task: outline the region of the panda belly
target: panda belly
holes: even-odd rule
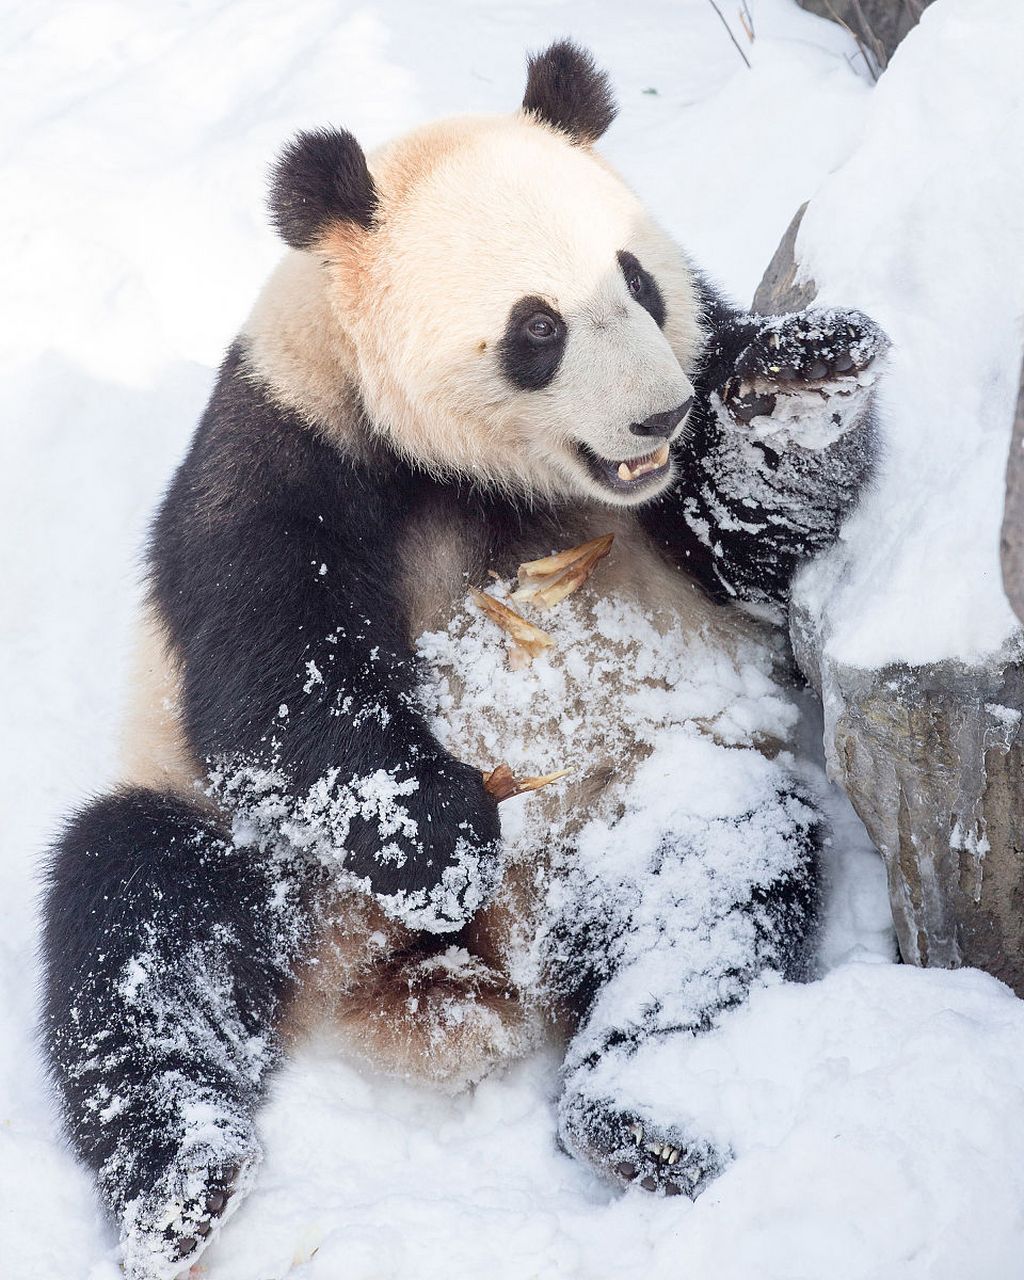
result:
[[[324,930],[282,1032],[291,1041],[326,1032],[343,1052],[393,1074],[459,1087],[536,1045],[564,1003],[550,961],[566,917],[604,903],[644,903],[628,924],[638,947],[663,915],[687,910],[697,919],[709,906],[689,868],[682,877],[650,877],[651,860],[666,837],[679,836],[699,845],[718,819],[755,811],[776,766],[770,758],[791,736],[794,706],[773,680],[774,655],[768,635],[750,619],[708,603],[685,577],[670,569],[623,519],[611,554],[582,588],[548,612],[516,604],[554,643],[525,669],[510,666],[508,638],[468,599],[467,582],[487,580],[478,560],[480,541],[451,535],[416,548],[424,598],[409,601],[414,616],[430,622],[415,643],[425,674],[418,698],[436,734],[448,751],[486,771],[506,762],[518,776],[570,770],[564,781],[501,805],[507,872],[497,896],[460,935],[422,935],[386,915],[370,896],[339,884],[323,907]],[[158,616],[147,612],[142,621],[121,777],[126,783],[199,796],[205,780],[180,727],[178,667]],[[604,522],[580,524],[581,541],[606,531]],[[508,579],[488,588],[501,599],[516,585]],[[553,549],[525,543],[522,559]],[[741,863],[743,854],[725,843],[722,856]],[[606,922],[616,911],[603,904],[599,911]]]
[[[554,642],[525,668],[511,663],[508,637],[484,613],[468,602],[457,608],[447,625],[420,635],[417,647],[427,675],[419,694],[434,731],[450,752],[487,770],[506,762],[518,777],[569,770],[565,780],[501,805],[508,871],[503,890],[471,929],[471,948],[527,992],[559,986],[550,966],[568,916],[593,910],[607,922],[625,901],[642,904],[631,929],[642,935],[641,917],[656,934],[660,917],[669,910],[677,921],[688,912],[699,932],[702,914],[720,910],[711,897],[750,892],[736,881],[757,879],[773,857],[787,859],[784,770],[775,757],[792,737],[798,712],[773,675],[777,657],[770,634],[742,615],[710,605],[638,538],[627,535],[581,589],[548,611],[509,601]],[[677,873],[651,876],[652,866],[667,867],[666,849],[686,847]],[[494,582],[489,593],[506,600],[515,582]],[[702,848],[717,847],[703,871],[696,866]],[[764,834],[743,830],[753,813]]]
[[[685,576],[673,571],[638,539],[631,546],[618,536],[611,555],[583,587],[549,610],[514,598],[515,580],[493,580],[487,591],[548,634],[552,643],[524,667],[513,657],[511,639],[466,596],[456,601],[446,625],[420,633],[415,647],[426,675],[418,696],[434,732],[451,753],[486,770],[506,762],[518,776],[569,770],[567,779],[504,807],[504,831],[511,848],[536,842],[540,830],[558,838],[572,838],[589,819],[618,812],[642,762],[665,748],[665,734],[697,736],[729,748],[752,747],[774,756],[789,740],[795,727],[796,707],[775,680],[779,644],[769,629],[740,613],[709,604]]]

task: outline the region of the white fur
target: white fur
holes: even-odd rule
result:
[[[694,391],[688,375],[702,341],[692,273],[680,250],[653,222],[633,193],[599,157],[520,113],[511,117],[462,119],[428,126],[390,145],[370,160],[381,203],[379,228],[334,227],[314,252],[293,255],[271,280],[246,326],[252,359],[280,397],[351,443],[351,405],[343,386],[350,379],[368,412],[372,427],[413,462],[443,474],[461,473],[507,489],[628,504],[633,496],[613,493],[589,474],[573,447],[581,442],[606,460],[632,459],[653,447],[630,432],[629,425],[681,405]],[[559,371],[550,387],[528,393],[512,387],[501,369],[499,345],[510,310],[520,298],[537,294],[560,312],[569,327],[568,342]],[[665,331],[630,297],[616,254],[629,250],[655,278],[667,306]]]

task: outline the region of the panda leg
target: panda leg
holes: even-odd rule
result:
[[[234,848],[207,815],[179,798],[141,788],[112,793],[77,814],[68,823],[54,850],[45,902],[43,1043],[73,1146],[95,1172],[104,1200],[120,1224],[126,1274],[134,1280],[164,1280],[188,1268],[247,1189],[260,1156],[252,1119],[276,1051],[276,1027],[292,963],[307,928],[293,883],[280,879],[280,870],[255,850]]]
[[[680,885],[694,886],[694,876],[675,877],[673,873],[699,854],[688,841],[665,859],[641,896],[635,897],[633,919],[621,924],[605,951],[617,958],[586,1012],[566,1055],[558,1114],[559,1139],[563,1148],[621,1187],[633,1185],[662,1195],[697,1195],[723,1170],[730,1158],[728,1150],[701,1131],[698,1119],[666,1120],[667,1115],[686,1117],[685,1097],[657,1097],[658,1082],[665,1078],[663,1053],[674,1036],[690,1037],[710,1029],[720,1014],[745,1000],[753,983],[768,970],[798,981],[811,976],[818,901],[818,854],[823,836],[822,820],[803,795],[778,795],[771,876],[753,879],[735,899],[697,921],[677,893]],[[764,826],[765,814],[754,813],[743,824],[753,839]],[[778,838],[785,835],[784,857],[779,858]],[[789,808],[794,821],[777,820]],[[648,923],[653,917],[658,923],[653,935]]]

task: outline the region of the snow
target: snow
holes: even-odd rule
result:
[[[835,662],[872,670],[895,661],[919,664],[951,659],[979,662],[1001,651],[1019,627],[1002,590],[999,549],[1005,471],[1024,340],[1024,168],[998,140],[1024,137],[1024,97],[1019,73],[1024,47],[1024,7],[1002,0],[940,0],[904,43],[871,98],[860,147],[817,193],[800,229],[796,252],[802,268],[820,287],[817,301],[861,307],[885,327],[895,343],[881,397],[888,453],[877,486],[847,527],[846,544],[807,572],[801,600],[810,616],[823,618],[825,656]]]
[[[570,30],[612,70],[623,111],[604,148],[700,262],[741,299],[747,298],[795,207],[821,189],[805,232],[809,261],[828,301],[872,312],[898,339],[888,406],[892,466],[921,479],[873,508],[879,541],[850,544],[884,555],[906,546],[893,587],[874,609],[855,571],[836,616],[868,619],[835,642],[859,661],[1000,644],[1006,619],[995,606],[995,454],[1006,445],[1008,380],[1019,350],[1020,264],[1000,249],[1021,241],[1020,167],[1006,162],[1020,130],[1019,15],[1010,0],[937,0],[875,91],[858,74],[848,37],[783,0],[750,0],[757,32],[747,71],[705,0],[567,6],[543,0],[349,5],[322,0],[131,4],[124,0],[7,1],[0,44],[4,221],[0,463],[3,581],[0,776],[0,1251],[5,1275],[116,1280],[115,1241],[80,1170],[57,1138],[32,1036],[36,875],[61,813],[115,777],[117,724],[144,525],[202,406],[218,360],[279,252],[262,209],[268,161],[294,128],[327,121],[349,125],[368,146],[438,113],[508,109],[522,91],[522,53]],[[698,1202],[612,1195],[552,1143],[556,1061],[543,1053],[457,1097],[369,1077],[312,1044],[281,1073],[262,1123],[267,1152],[252,1196],[202,1262],[209,1280],[371,1280],[408,1275],[578,1278],[686,1274],[698,1280],[1018,1277],[1024,1229],[1023,1011],[1004,986],[978,973],[919,972],[894,966],[880,865],[840,801],[824,981],[804,987],[767,986],[711,1034],[651,1063],[735,1150],[735,1162]],[[915,571],[936,584],[936,604],[898,596]],[[887,166],[864,179],[860,138]],[[1007,144],[986,143],[994,120]]]
[[[606,1276],[689,1276],[727,1280],[871,1280],[1019,1276],[1020,1177],[1011,1174],[1024,1136],[1019,1060],[1024,1034],[1017,1001],[996,981],[974,972],[938,975],[885,965],[848,965],[813,987],[762,989],[722,1033],[699,1040],[661,1070],[687,1080],[689,1097],[735,1144],[738,1159],[697,1202],[611,1195],[551,1146],[549,1092],[554,1061],[535,1059],[478,1086],[472,1098],[441,1099],[421,1089],[385,1087],[313,1049],[288,1068],[263,1124],[269,1151],[251,1200],[235,1221],[246,1239],[208,1254],[211,1280],[240,1280],[292,1274],[297,1280],[366,1280],[411,1274],[430,1280],[486,1274],[498,1280],[586,1280]]]

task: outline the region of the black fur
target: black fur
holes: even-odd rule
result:
[[[538,297],[530,296],[519,300],[511,309],[502,338],[499,343],[499,356],[503,372],[513,386],[529,391],[540,390],[552,382],[559,368],[564,352],[567,334],[565,322],[558,312]],[[551,336],[540,340],[531,336],[528,327],[532,317],[545,317],[552,323],[554,331]]]
[[[527,84],[522,108],[565,133],[576,143],[591,145],[607,131],[615,117],[617,109],[607,75],[598,69],[591,54],[567,39],[552,44],[545,52],[529,57]]]
[[[283,771],[290,794],[299,797],[335,770],[341,783],[383,770],[419,785],[403,802],[418,825],[419,837],[393,836],[406,861],[377,859],[380,842],[375,825],[357,816],[349,834],[347,868],[368,878],[377,893],[432,891],[448,868],[461,841],[477,852],[485,880],[500,836],[497,810],[476,769],[452,758],[432,736],[414,702],[415,669],[404,602],[399,595],[398,554],[403,528],[433,483],[382,452],[363,463],[344,457],[267,398],[246,372],[243,354],[236,346],[228,356],[189,453],[175,477],[154,526],[151,545],[153,596],[183,662],[182,710],[188,741],[200,762],[223,756]]]
[[[768,882],[751,884],[749,900],[733,902],[729,908],[753,919],[755,937],[746,972],[727,971],[729,979],[740,979],[743,990],[767,968],[781,973],[787,980],[803,982],[813,977],[821,904],[820,856],[829,839],[828,826],[815,801],[804,787],[790,784],[772,803],[798,803],[808,820],[801,826],[795,823],[789,841],[793,861],[789,869]],[[634,903],[611,903],[599,884],[588,888],[585,869],[578,869],[567,915],[559,921],[555,934],[558,971],[547,975],[551,989],[564,998],[580,1020],[587,1018],[601,989],[629,962],[628,943],[633,924]],[[608,1026],[602,1034],[602,1045],[634,1046],[657,1027],[659,1008],[653,992],[641,1020],[626,1026]],[[716,1002],[705,1007],[694,1030],[707,1030],[718,1015],[738,1002],[734,989],[727,996],[717,992]],[[699,850],[668,841],[660,852],[664,865],[699,855]],[[666,920],[662,932],[667,937],[673,933],[673,920]],[[652,878],[662,874],[661,867],[653,868]]]
[[[745,378],[775,367],[763,340],[766,333],[779,334],[778,319],[734,311],[702,277],[698,281],[710,337],[694,379],[696,394],[686,431],[673,448],[678,476],[672,488],[639,510],[640,522],[676,565],[695,578],[710,597],[722,603],[741,601],[784,605],[798,566],[833,543],[873,472],[879,447],[871,415],[826,448],[775,451],[769,442],[749,438],[749,453],[737,452],[714,410],[713,397],[729,404],[738,423],[748,422],[755,412],[770,412],[775,403],[749,404],[736,398]],[[884,335],[865,317],[856,312],[834,313],[835,336],[820,313],[809,312],[805,333],[803,313],[785,319],[793,332],[778,377],[788,377],[792,384],[828,375],[832,368],[819,358],[823,351],[835,353],[836,367],[846,373],[853,365],[848,348],[862,348],[867,362],[889,345]]]
[[[43,1035],[49,1050],[49,1063],[76,1151],[97,1171],[107,1200],[117,1209],[156,1183],[175,1157],[185,1124],[183,1109],[198,1091],[217,1102],[213,1122],[243,1141],[276,1051],[275,1023],[291,982],[290,964],[305,940],[294,878],[282,899],[274,869],[251,850],[235,848],[212,821],[178,798],[139,789],[121,791],[94,803],[69,820],[53,852],[45,902]]]
[[[372,228],[378,207],[378,197],[360,145],[350,132],[333,129],[320,129],[301,133],[288,144],[276,163],[272,175],[269,202],[273,222],[280,235],[292,248],[305,249],[313,247],[332,222],[352,222],[365,229]]]
[[[600,997],[611,977],[637,960],[628,951],[635,907],[615,904],[595,915],[603,895],[585,893],[560,938],[559,971],[553,978],[581,1013],[581,1025],[567,1051],[563,1092],[558,1105],[559,1139],[565,1149],[584,1158],[621,1186],[636,1184],[659,1194],[696,1196],[723,1168],[731,1155],[695,1129],[655,1127],[605,1093],[608,1059],[628,1059],[648,1042],[681,1032],[692,1034],[709,1031],[721,1014],[746,999],[751,985],[769,970],[795,981],[807,981],[814,973],[814,949],[820,916],[818,863],[826,829],[811,796],[798,787],[788,788],[771,803],[795,804],[795,819],[787,841],[790,860],[788,869],[750,887],[750,898],[723,907],[726,935],[741,917],[751,936],[743,948],[744,964],[739,968],[708,950],[708,970],[694,981],[700,996],[683,1026],[666,1014],[653,982],[635,984],[649,993],[643,1005],[624,1018],[620,999],[604,1007]],[[662,926],[664,968],[671,973],[674,917],[668,912]],[[698,849],[665,847],[666,859],[700,856]],[[670,1001],[694,979],[693,974],[677,973]],[[712,938],[723,923],[712,916],[701,922]],[[671,1163],[665,1156],[674,1147]]]
[[[666,319],[666,310],[663,297],[654,277],[642,267],[635,255],[627,251],[619,251],[617,258],[624,277],[635,300],[647,311],[662,329]]]

